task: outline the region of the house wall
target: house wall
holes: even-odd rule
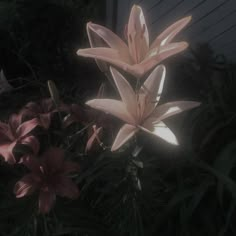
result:
[[[192,22],[180,33],[179,38],[188,41],[193,48],[199,43],[208,43],[212,48],[216,54],[224,54],[229,61],[236,62],[236,0],[106,0],[110,4],[116,2],[116,7],[112,11],[116,11],[116,15],[113,14],[113,25],[109,23],[111,19],[108,19],[108,26],[112,26],[119,35],[123,36],[123,30],[125,23],[127,23],[130,10],[133,4],[137,4],[142,7],[148,24],[151,38],[152,39],[165,28],[177,20],[188,15],[192,15]]]

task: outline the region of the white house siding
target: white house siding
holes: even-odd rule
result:
[[[142,7],[148,23],[151,39],[172,23],[181,18],[188,15],[192,15],[192,21],[178,37],[187,41],[193,46],[200,42],[207,42],[214,50],[218,54],[224,54],[229,61],[236,62],[236,0],[116,0],[107,0],[111,5],[111,2],[116,2],[117,6],[115,10],[117,14],[113,22],[116,22],[112,29],[122,36],[125,23],[128,21],[129,12],[133,4],[138,4]]]

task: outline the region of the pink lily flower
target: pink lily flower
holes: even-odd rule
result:
[[[41,126],[46,129],[48,129],[50,125],[52,117],[55,112],[58,112],[58,110],[55,105],[51,98],[41,100],[39,103],[34,102],[30,102],[25,105],[21,112],[22,120],[24,120],[30,118],[34,118],[34,117],[38,118],[39,121]],[[66,105],[62,104],[61,104],[60,108],[59,106],[60,111],[68,111],[68,107]]]
[[[156,67],[143,84],[139,90],[140,91],[135,92],[126,79],[115,69],[111,67],[111,73],[117,88],[121,97],[121,101],[112,99],[96,99],[88,101],[86,104],[94,108],[105,112],[115,116],[125,122],[125,123],[119,131],[112,146],[111,151],[115,151],[137,133],[140,129],[144,131],[157,136],[174,145],[178,145],[178,142],[175,136],[162,120],[186,110],[199,106],[200,102],[188,101],[180,101],[170,102],[157,106],[162,92],[166,71],[165,66],[161,65]]]
[[[188,44],[185,42],[179,42],[173,43],[171,42],[178,33],[188,24],[191,19],[191,16],[181,19],[170,26],[157,37],[151,45],[149,45],[149,35],[145,19],[143,13],[142,8],[136,5],[134,5],[131,10],[129,21],[127,27],[127,33],[128,45],[114,33],[105,27],[89,22],[87,25],[87,31],[90,43],[92,48],[80,49],[76,52],[80,56],[94,58],[111,64],[139,78],[148,72],[165,59],[182,51],[187,48]],[[97,61],[100,69],[105,71],[106,65]],[[103,47],[104,41],[108,47]],[[97,41],[99,37],[101,41]],[[102,41],[103,43],[98,43]]]
[[[39,213],[48,213],[52,207],[56,199],[56,195],[63,197],[67,197],[73,199],[77,198],[79,195],[79,191],[77,187],[67,175],[71,172],[78,171],[79,169],[78,165],[72,162],[64,160],[64,151],[59,148],[54,147],[50,148],[38,158],[31,156],[26,156],[22,159],[22,163],[29,168],[31,172],[23,177],[16,183],[14,188],[14,192],[17,198],[20,198],[25,196],[30,195],[36,191],[39,191]]]
[[[35,118],[27,121],[23,123],[21,123],[20,119],[20,115],[14,114],[10,116],[8,124],[1,122],[0,123],[0,154],[5,160],[7,163],[12,164],[16,163],[16,160],[13,153],[13,150],[17,144],[23,144],[28,146],[32,149],[33,153],[37,153],[37,152],[39,148],[39,143],[37,139],[33,136],[28,134],[38,125],[39,125],[38,119]]]

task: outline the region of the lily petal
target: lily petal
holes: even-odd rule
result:
[[[127,108],[123,102],[117,100],[109,99],[95,99],[87,102],[85,103],[88,105],[93,108],[97,109],[110,114],[128,123],[133,124],[136,122],[127,109]]]
[[[48,213],[53,206],[54,202],[56,198],[56,196],[53,192],[47,191],[40,191],[39,198],[39,212],[45,214],[43,213]]]
[[[143,84],[140,90],[140,93],[142,93],[146,96],[143,96],[143,100],[141,101],[143,109],[143,117],[144,119],[151,113],[158,103],[160,99],[163,89],[164,82],[166,73],[166,69],[165,66],[161,65],[160,65],[156,67]]]
[[[89,38],[90,43],[92,47],[101,47],[104,45],[100,44],[100,45],[93,41],[95,39],[93,35],[91,35],[91,31],[101,38],[110,48],[114,49],[119,50],[122,55],[122,57],[126,57],[129,58],[128,48],[124,41],[119,38],[121,37],[119,37],[110,30],[107,28],[100,25],[89,22],[87,25],[87,31]]]
[[[180,42],[178,43],[172,43],[162,47],[162,48],[158,50],[156,49],[157,51],[151,55],[151,54],[148,55],[144,61],[142,61],[139,65],[135,65],[143,69],[144,73],[148,72],[149,71],[154,67],[167,58],[180,52],[184,50],[188,47],[188,43],[184,42]]]
[[[20,198],[31,194],[36,190],[36,187],[34,179],[32,175],[33,174],[27,174],[16,183],[13,190],[16,196],[16,198]]]
[[[136,103],[137,98],[135,93],[133,89],[128,82],[117,70],[112,67],[110,67],[110,70],[113,77],[115,83],[120,95],[123,102],[127,107],[127,109],[133,116],[134,117],[136,116],[136,112],[137,102]]]
[[[5,161],[9,163],[10,164],[15,164],[16,162],[13,152],[13,150],[16,144],[16,141],[15,141],[11,143],[7,143],[0,145],[0,155],[2,155]]]
[[[99,141],[99,137],[98,137],[100,132],[102,131],[102,127],[97,128],[95,124],[93,127],[93,132],[89,139],[88,140],[86,144],[85,152],[87,152],[85,153],[89,152],[96,141]]]
[[[138,128],[132,125],[126,124],[122,126],[117,135],[114,141],[112,146],[111,151],[114,151],[118,149],[119,148],[132,137],[134,136],[134,135],[138,130]]]
[[[77,51],[77,55],[86,57],[91,58],[102,60],[120,68],[125,71],[133,75],[138,78],[140,78],[143,74],[147,72],[149,70],[145,70],[145,67],[141,66],[138,64],[132,65],[133,63],[132,61],[128,61],[127,58],[121,58],[121,56],[118,51],[110,48],[91,48],[87,49],[80,49]],[[155,65],[158,64],[157,62]]]
[[[128,30],[127,34],[128,38],[129,51],[135,63],[138,64],[144,57],[148,51],[149,45],[149,36],[148,32],[144,15],[141,7],[134,5],[131,10],[131,11],[128,24]]]
[[[100,59],[112,64],[117,65],[117,66],[122,68],[123,66],[125,69],[126,64],[131,64],[131,62],[129,58],[127,57],[122,57],[122,55],[119,50],[114,49],[110,48],[102,47],[95,47],[97,48],[80,49],[77,51],[77,55],[98,59]]]
[[[21,117],[22,119],[21,115],[16,114],[12,114],[9,119],[9,125],[14,132],[17,128],[18,128],[21,123]]]
[[[16,135],[19,137],[23,137],[33,130],[35,127],[39,125],[39,120],[36,118],[34,118],[30,120],[23,123],[18,127],[16,131]]]
[[[189,16],[184,18],[183,18],[177,21],[166,29],[155,39],[150,48],[151,49],[156,48],[160,48],[158,47],[166,45],[171,42],[176,35],[190,22],[192,18],[193,17]]]
[[[150,96],[151,101],[150,99],[149,101],[155,102],[155,101],[159,102],[161,94],[163,90],[163,87],[166,74],[166,69],[164,65],[160,65],[156,67],[143,84],[142,88],[141,88],[144,92],[145,93]]]
[[[174,115],[182,112],[196,107],[200,105],[201,104],[200,102],[188,101],[176,101],[174,102],[169,102],[158,106],[151,115],[152,118],[156,117],[156,122],[160,121]]]
[[[142,126],[139,127],[143,130],[145,130],[144,131],[157,136],[161,138],[167,142],[174,145],[178,145],[178,142],[176,137],[172,131],[162,122],[160,122],[156,123],[155,119],[150,118],[146,120]]]
[[[93,24],[89,22],[87,25],[86,30],[87,28],[87,33],[89,40],[91,48],[98,47],[103,47],[107,46],[107,45],[101,37],[90,29],[90,24]],[[95,59],[97,65],[102,72],[105,73],[109,70],[109,66],[108,63],[101,60]]]

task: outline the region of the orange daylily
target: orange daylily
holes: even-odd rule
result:
[[[186,42],[179,42],[173,43],[171,42],[178,33],[188,24],[191,19],[191,16],[186,17],[174,23],[161,33],[150,46],[149,43],[149,35],[145,19],[141,7],[134,5],[131,10],[131,11],[127,27],[127,35],[128,45],[120,38],[110,30],[100,25],[94,24],[90,22],[87,25],[87,31],[90,43],[92,48],[80,49],[77,52],[78,55],[86,57],[95,58],[101,70],[105,70],[106,65],[100,61],[104,61],[124,70],[138,78],[142,77],[146,73],[148,72],[163,60],[186,49],[188,45]],[[104,47],[104,43],[108,46],[109,47]]]
[[[135,92],[126,79],[115,69],[111,67],[111,73],[122,100],[122,101],[111,99],[96,99],[88,101],[86,104],[94,108],[105,112],[115,116],[125,122],[125,123],[119,131],[111,148],[112,151],[116,150],[120,147],[134,135],[140,129],[157,136],[172,144],[178,145],[177,140],[175,136],[162,120],[186,110],[199,106],[200,102],[188,101],[180,101],[170,102],[157,106],[162,92],[164,83],[166,70],[163,65],[158,65],[145,81],[139,90],[140,91]]]

